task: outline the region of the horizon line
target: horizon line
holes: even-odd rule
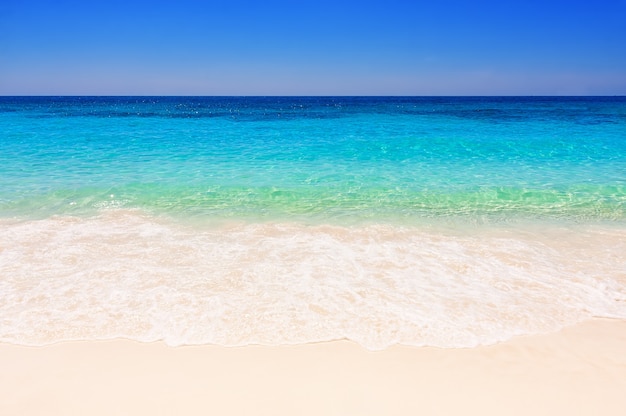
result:
[[[452,94],[438,95],[405,95],[393,94],[389,95],[381,94],[375,94],[371,95],[367,94],[359,95],[346,94],[332,95],[324,94],[306,95],[288,94],[290,95],[270,94],[236,94],[232,95],[228,94],[203,95],[169,94],[75,94],[0,94],[0,98],[21,97],[186,97],[207,98],[211,97],[236,98],[326,98],[334,97],[357,98],[419,98],[485,98],[494,97],[503,98],[507,97],[532,98],[564,97],[564,98],[607,97],[626,97],[626,94],[592,94],[586,95],[568,94],[546,95],[540,94],[522,95],[512,94],[494,95],[490,94],[482,95],[456,95]]]

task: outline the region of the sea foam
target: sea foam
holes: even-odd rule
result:
[[[544,226],[423,227],[374,224],[354,226],[308,225],[287,222],[243,223],[197,226],[149,216],[141,212],[111,209],[91,218],[59,216],[38,220],[1,220],[0,251],[0,317],[0,341],[26,345],[41,345],[68,340],[127,338],[142,341],[164,340],[169,345],[214,344],[233,346],[253,344],[276,345],[350,339],[373,351],[397,344],[445,347],[470,347],[502,341],[515,336],[553,331],[595,316],[626,318],[626,227],[596,225],[568,228],[562,225]]]

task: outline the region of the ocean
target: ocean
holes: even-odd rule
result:
[[[374,351],[396,344],[456,348],[498,343],[516,336],[551,332],[596,317],[626,319],[626,97],[0,97],[0,341],[23,345],[44,345],[61,341],[124,338],[147,342],[161,340],[170,345],[212,344],[229,346],[298,344],[348,339]]]

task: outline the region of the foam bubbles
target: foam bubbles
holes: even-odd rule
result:
[[[552,331],[594,316],[626,318],[626,228],[582,225],[575,230],[557,226],[533,229],[487,227],[454,231],[435,228],[372,224],[348,227],[289,223],[224,224],[205,227],[172,223],[136,212],[110,209],[93,218],[59,217],[29,221],[1,220],[0,249],[0,341],[29,345],[40,345],[64,340],[126,338],[144,341],[163,340],[171,345],[194,344],[244,345],[251,344],[295,344],[348,338],[372,350],[395,344],[466,347],[497,342],[518,335]]]

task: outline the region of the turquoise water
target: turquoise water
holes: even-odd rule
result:
[[[553,331],[593,317],[626,318],[626,97],[607,97],[0,97],[0,341],[33,345],[76,339],[130,338],[142,341],[163,340],[169,344],[294,344],[347,338],[375,350],[395,344],[467,347],[503,341],[514,336]]]
[[[626,210],[626,100],[622,98],[168,98],[76,98],[1,98],[0,216],[43,217],[55,214],[92,215],[105,206],[136,208],[155,213],[198,218],[291,219],[301,221],[419,221],[426,217],[455,216],[506,219],[513,217],[616,220],[624,221]]]

